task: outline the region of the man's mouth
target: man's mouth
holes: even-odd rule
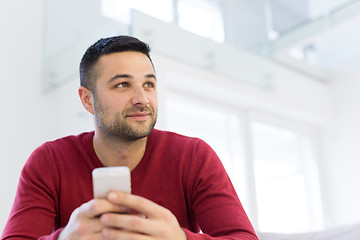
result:
[[[146,120],[150,117],[150,113],[144,112],[137,112],[139,113],[135,113],[127,114],[126,116],[127,118],[131,118],[135,120],[142,121]]]

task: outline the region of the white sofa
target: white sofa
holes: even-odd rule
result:
[[[327,230],[316,232],[301,233],[293,234],[272,233],[266,232],[262,232],[258,233],[259,239],[262,240],[360,240],[360,223],[339,227]]]

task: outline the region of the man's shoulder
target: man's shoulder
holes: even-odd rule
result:
[[[85,132],[78,134],[70,135],[59,138],[45,142],[45,144],[58,144],[70,142],[79,142],[88,140],[93,138],[94,134],[94,131],[89,131],[91,132]]]
[[[70,135],[55,139],[56,140],[51,140],[44,143],[40,146],[39,145],[38,150],[45,149],[49,149],[47,150],[54,151],[59,150],[64,151],[68,150],[72,148],[86,148],[86,147],[91,145],[94,134],[94,130],[90,132],[85,132],[75,135]]]
[[[94,150],[90,148],[92,148],[92,140],[95,132],[86,132],[76,135],[72,135],[66,136],[53,140],[48,141],[44,143],[35,149],[28,158],[27,165],[33,165],[37,166],[40,165],[44,165],[55,164],[56,162],[67,163],[73,162],[74,163],[73,159],[82,159],[87,157],[91,157]]]
[[[152,137],[159,139],[159,138],[176,141],[192,141],[196,142],[198,141],[202,141],[202,140],[196,137],[189,136],[182,134],[170,131],[163,130],[153,129],[152,134],[151,132]]]
[[[218,158],[214,150],[206,142],[201,139],[196,137],[192,137],[173,132],[166,131],[154,130],[152,134],[149,139],[149,150],[154,156],[159,157],[159,156],[163,157],[169,161],[169,159],[183,163],[185,163],[189,166],[199,165],[200,166],[206,162],[217,162],[213,160]]]
[[[170,131],[166,131],[162,130],[154,129],[152,133],[151,134],[150,138],[152,142],[156,143],[156,145],[166,146],[169,147],[173,146],[177,148],[181,146],[193,147],[202,146],[207,146],[207,145],[202,139],[195,137],[189,136],[182,134]]]

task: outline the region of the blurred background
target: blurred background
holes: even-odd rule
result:
[[[88,46],[100,38],[120,34],[130,34],[150,44],[152,48],[152,56],[158,76],[159,102],[160,107],[157,128],[202,138],[210,144],[219,155],[252,222],[257,231],[290,233],[322,230],[360,222],[360,191],[357,185],[360,181],[360,107],[360,1],[330,0],[306,0],[298,1],[276,0],[100,0],[0,0],[0,100],[1,104],[0,135],[1,184],[0,227],[1,232],[11,208],[22,166],[32,151],[44,142],[68,135],[93,130],[93,117],[82,108],[77,92],[79,86],[78,67],[80,59]]]

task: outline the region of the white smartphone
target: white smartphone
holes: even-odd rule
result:
[[[100,167],[102,168],[97,168],[93,170],[92,174],[93,184],[93,188],[94,198],[106,198],[108,193],[112,190],[114,191],[118,191],[130,193],[131,191],[131,183],[130,172],[129,168],[125,167]]]

